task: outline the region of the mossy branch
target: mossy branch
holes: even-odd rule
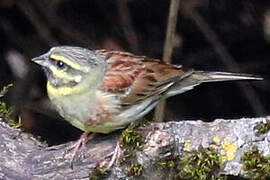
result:
[[[158,123],[154,123],[130,129],[130,127],[119,136],[119,132],[106,135],[100,135],[87,144],[87,147],[74,162],[72,170],[70,167],[70,154],[67,148],[74,142],[51,147],[47,147],[35,139],[29,134],[21,132],[21,130],[9,127],[6,123],[0,121],[0,177],[6,179],[90,179],[97,179],[106,177],[110,179],[133,179],[137,178],[142,179],[185,179],[189,178],[214,179],[226,179],[226,175],[246,177],[255,179],[260,178],[268,179],[270,175],[270,142],[269,121],[270,117],[263,118],[246,118],[234,120],[224,120],[220,119],[210,123],[199,121],[189,121]],[[109,171],[105,171],[101,168],[106,166],[110,160],[110,156],[108,156],[114,149],[120,136],[121,155],[114,168]]]

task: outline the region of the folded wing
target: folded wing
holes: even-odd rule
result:
[[[167,92],[169,88],[173,86],[181,77],[184,77],[191,72],[183,72],[181,66],[175,66],[164,63],[158,60],[152,59],[147,58],[143,56],[136,56],[130,53],[119,52],[117,51],[112,51],[98,50],[96,52],[103,56],[107,61],[108,65],[108,69],[101,89],[108,92],[118,93],[122,100],[123,104],[133,104],[141,101],[149,97],[158,98],[160,94]]]
[[[115,51],[97,50],[96,53],[97,53],[105,58],[108,64],[108,68],[101,90],[108,92],[117,93],[121,98],[123,105],[135,104],[149,97],[153,98],[154,100],[158,100],[162,96],[166,98],[193,89],[193,87],[205,82],[229,81],[238,80],[262,80],[262,78],[253,75],[237,73],[218,72],[196,71],[191,70],[189,71],[183,71],[182,66],[178,66],[167,64],[155,59],[151,59],[144,56],[136,56],[130,53]]]

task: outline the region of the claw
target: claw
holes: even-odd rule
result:
[[[73,150],[72,154],[71,155],[70,167],[73,169],[73,163],[76,156],[76,154],[77,156],[80,150],[81,152],[81,149],[85,148],[88,141],[92,139],[95,135],[95,133],[85,132],[81,135],[81,136],[79,140],[68,148],[68,150]],[[107,167],[106,166],[106,170],[110,169],[114,164],[114,163],[118,161],[120,154],[120,145],[118,141],[116,145],[116,146],[113,152],[105,157],[112,156],[110,161]]]
[[[71,156],[71,160],[70,165],[73,170],[73,162],[75,158],[75,157],[81,149],[85,148],[86,144],[89,140],[93,139],[93,138],[95,135],[95,133],[85,132],[80,136],[80,139],[74,144],[69,147],[68,150],[72,150],[73,148],[73,152]]]
[[[120,153],[120,148],[119,141],[118,141],[115,148],[113,153],[112,156],[112,157],[106,169],[110,169],[114,164],[114,163],[118,161]]]

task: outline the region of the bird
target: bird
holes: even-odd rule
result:
[[[187,70],[181,65],[176,65],[168,64],[158,59],[151,58],[144,56],[138,56],[128,52],[102,50],[91,50],[83,47],[63,46],[52,47],[46,54],[33,58],[32,61],[40,65],[44,71],[47,77],[47,91],[49,99],[57,111],[64,119],[77,128],[83,131],[83,133],[78,141],[71,147],[74,148],[73,160],[80,147],[84,147],[87,142],[94,137],[94,134],[99,133],[107,134],[113,131],[124,128],[131,123],[141,118],[151,111],[161,100],[183,93],[192,89],[196,86],[202,83],[223,81],[246,80],[263,80],[258,76],[248,74],[224,72],[219,72],[199,71],[191,69]]]

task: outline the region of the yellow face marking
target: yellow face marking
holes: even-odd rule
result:
[[[71,95],[73,95],[81,93],[83,90],[84,92],[85,87],[83,85],[79,85],[71,87],[66,86],[58,87],[59,88],[54,87],[48,80],[47,84],[47,88],[48,94],[50,97],[51,98],[55,99],[56,98],[60,98],[64,96]]]
[[[88,72],[88,70],[84,67],[81,66],[76,63],[75,63],[64,57],[59,55],[57,55],[53,54],[49,57],[57,61],[61,61],[68,65],[74,69],[76,69],[84,72]]]

